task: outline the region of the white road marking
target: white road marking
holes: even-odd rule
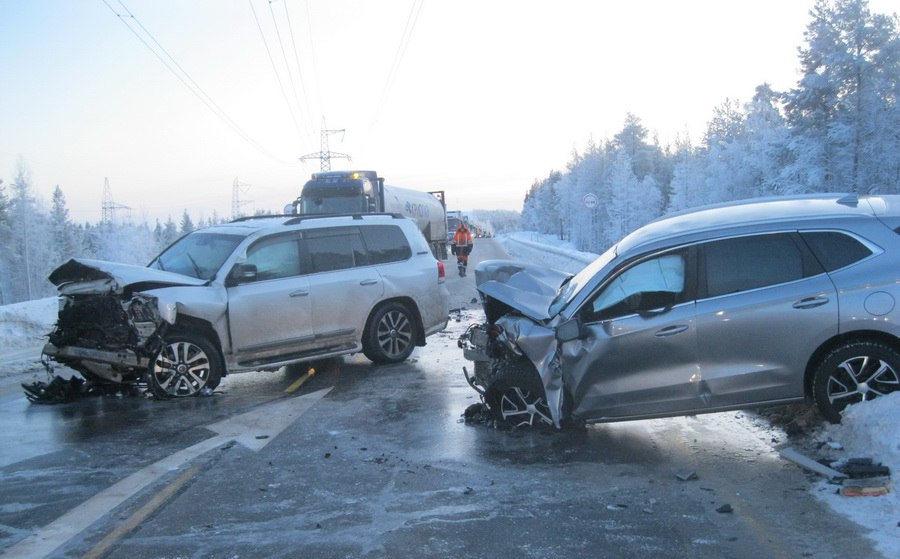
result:
[[[259,407],[250,412],[207,426],[217,435],[173,454],[132,474],[73,509],[12,547],[0,553],[9,557],[34,558],[45,557],[80,533],[113,509],[165,475],[182,467],[197,457],[230,441],[235,441],[254,451],[259,451],[332,389],[327,388],[302,396],[280,400]]]

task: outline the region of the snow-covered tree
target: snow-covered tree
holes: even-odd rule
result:
[[[80,243],[78,239],[77,230],[70,219],[65,197],[59,185],[57,185],[52,196],[50,222],[53,233],[53,248],[54,260],[60,263],[70,258],[80,255]]]
[[[787,95],[787,111],[792,131],[790,146],[793,153],[793,161],[785,170],[784,176],[793,182],[791,189],[811,191],[896,192],[897,170],[900,166],[900,141],[897,134],[897,84],[900,74],[900,39],[895,19],[870,13],[867,0],[818,0],[811,13],[813,18],[805,34],[807,45],[799,51],[803,76],[797,87]]]
[[[196,228],[186,208],[183,212],[179,231],[181,235],[184,235],[191,232],[195,230]]]

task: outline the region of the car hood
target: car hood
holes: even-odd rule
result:
[[[206,280],[146,267],[91,259],[70,259],[52,272],[48,278],[58,289],[61,294],[92,294],[119,293],[173,286],[199,286],[207,284]]]
[[[534,320],[543,321],[550,318],[548,310],[561,285],[571,278],[572,274],[541,266],[516,261],[502,260],[488,260],[478,264],[475,271],[476,287],[481,294],[509,306]],[[492,321],[499,317],[487,318]],[[486,304],[486,314],[488,309]]]

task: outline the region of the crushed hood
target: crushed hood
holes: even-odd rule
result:
[[[549,307],[559,288],[572,274],[541,266],[516,261],[502,260],[488,260],[478,264],[475,271],[476,287],[484,296],[494,299],[515,309],[531,319],[542,321],[549,319]]]
[[[207,284],[205,280],[147,267],[89,259],[71,259],[52,272],[48,278],[62,294],[87,294],[122,293],[130,288],[134,290],[141,290],[173,286],[199,286]]]

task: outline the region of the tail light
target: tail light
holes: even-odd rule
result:
[[[446,278],[445,277],[445,270],[444,266],[442,262],[438,261],[437,263],[438,271],[438,280]]]

